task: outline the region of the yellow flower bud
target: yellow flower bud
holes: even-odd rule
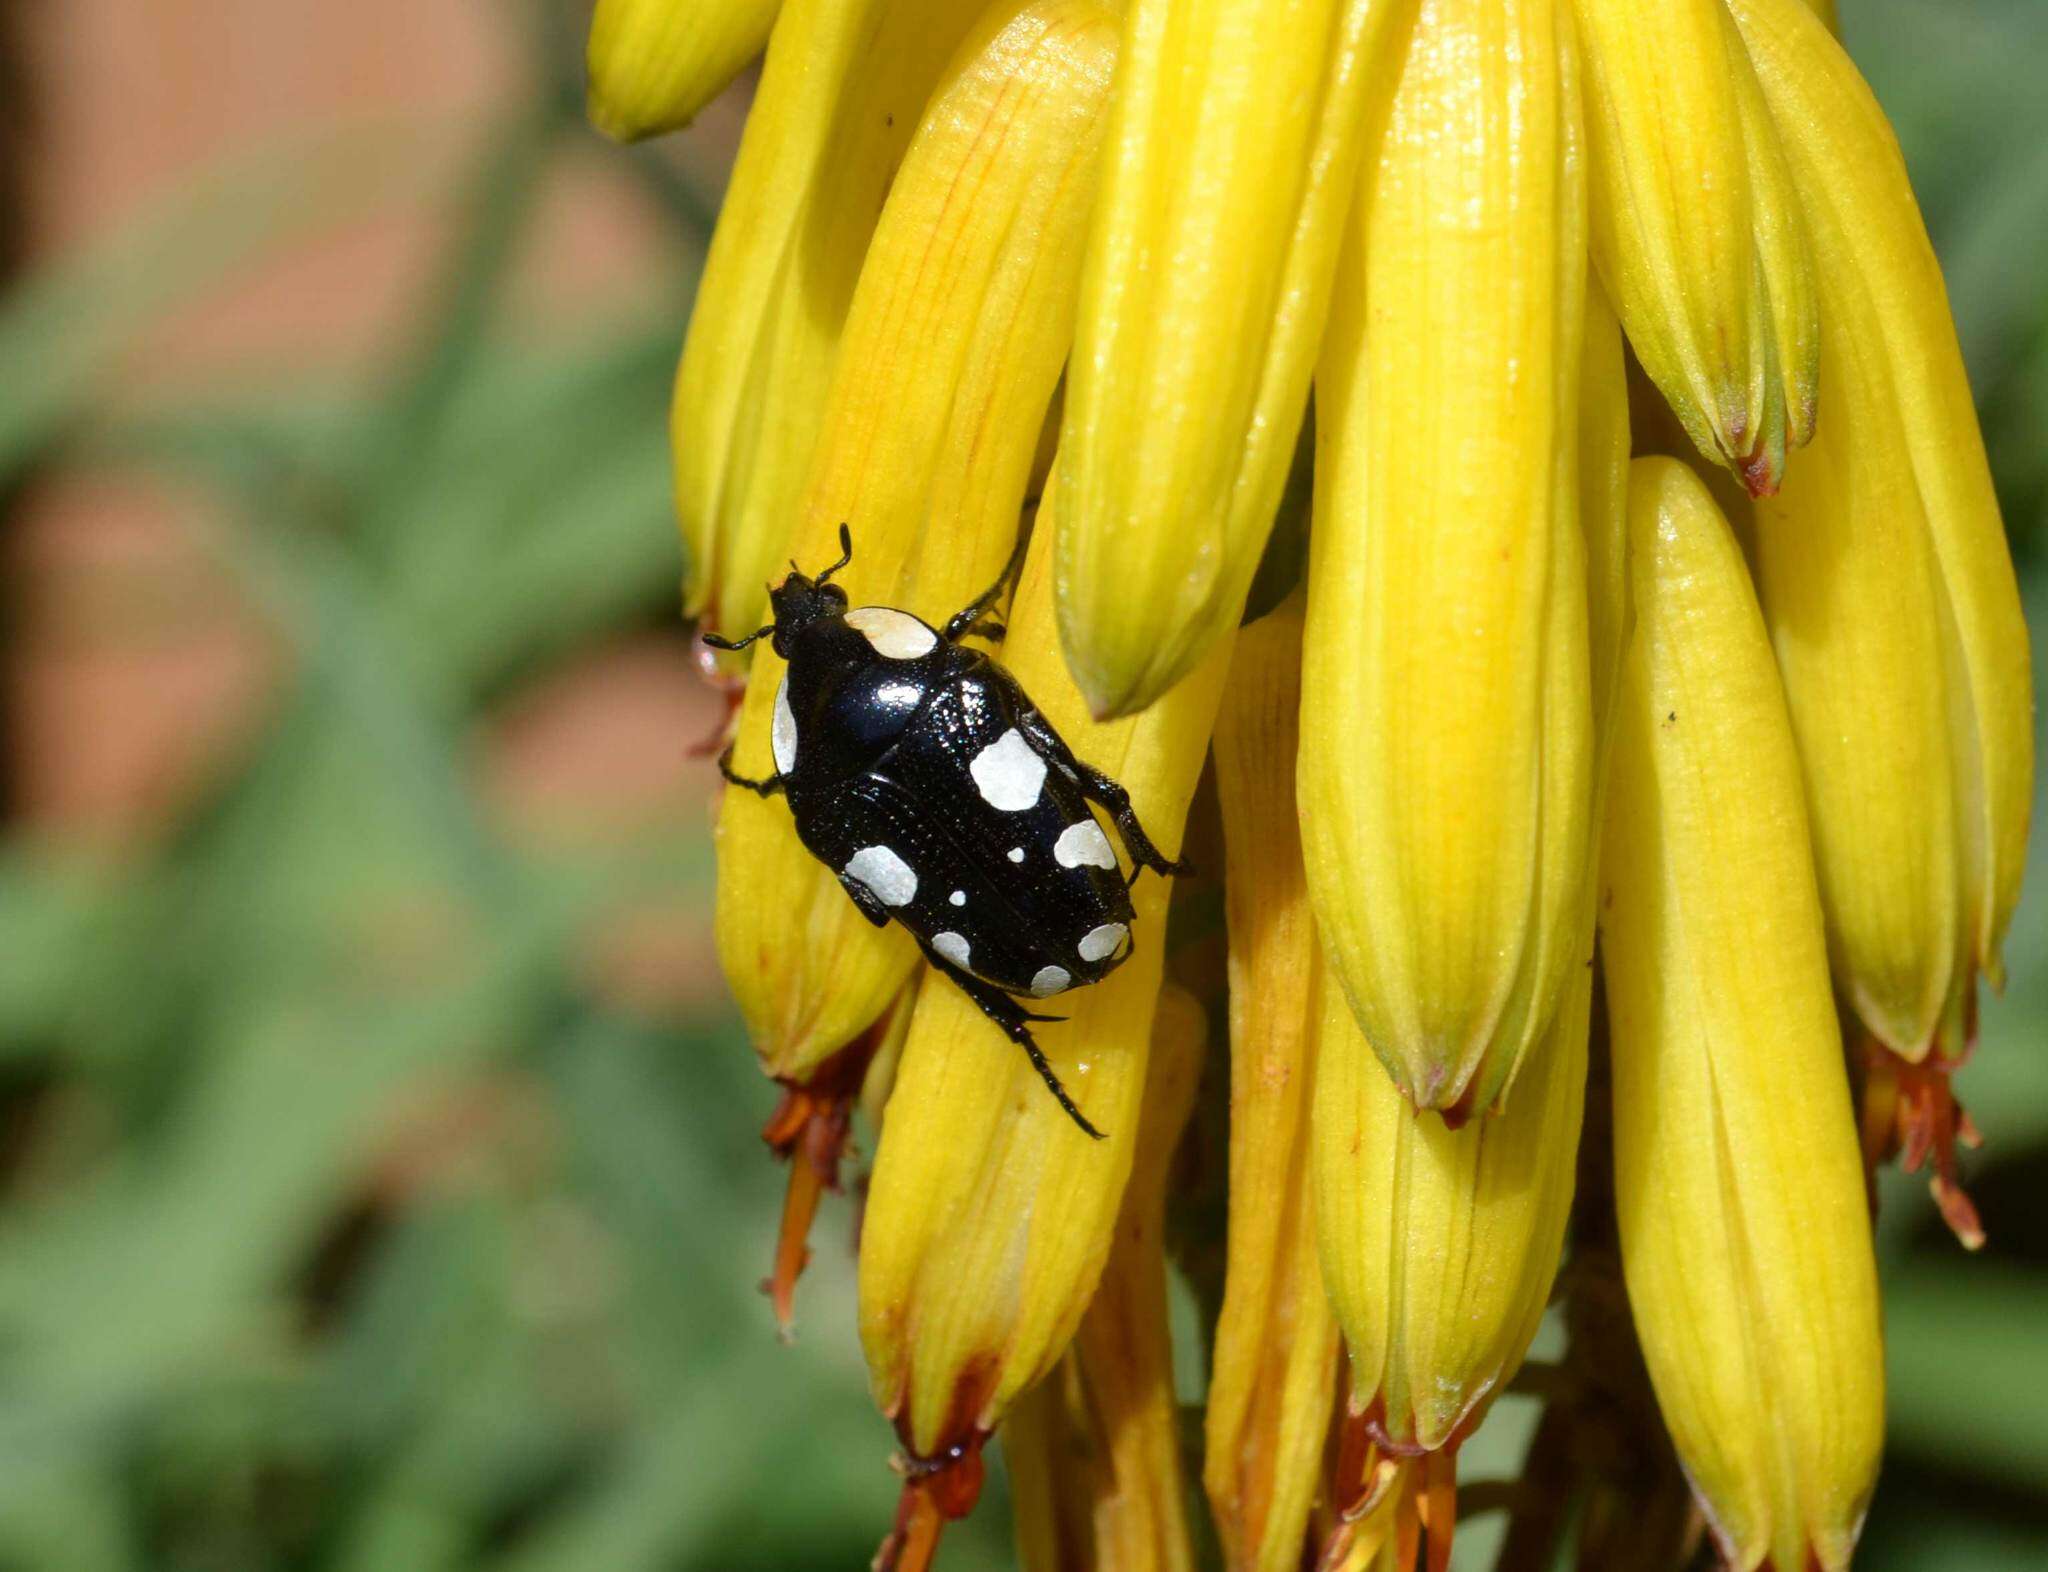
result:
[[[1161,992],[1141,1110],[1137,1155],[1122,1201],[1108,1262],[1070,1350],[1052,1375],[1023,1396],[1000,1432],[1013,1486],[1019,1564],[1029,1572],[1191,1572],[1195,1565],[1182,1476],[1162,1233],[1168,1173],[1199,1082],[1206,1020],[1193,996],[1169,983]]]
[[[781,0],[598,0],[592,15],[586,54],[589,120],[603,133],[624,143],[685,126],[765,47]]]
[[[855,603],[896,605],[939,624],[994,581],[1011,552],[1040,431],[1064,359],[1116,39],[1113,21],[1091,0],[1011,0],[987,14],[952,65],[892,187],[848,318],[839,370],[823,412],[811,480],[797,513],[790,551],[813,571],[834,559],[840,521],[852,524],[854,559],[839,579]],[[768,1069],[792,1077],[836,1050],[877,1016],[916,962],[916,948],[900,927],[873,928],[796,837],[784,802],[729,791],[720,810],[716,940],[727,977]],[[742,766],[769,758],[770,726],[785,664],[765,645],[757,647],[735,749]]]
[[[1453,1130],[1417,1111],[1394,1087],[1362,1036],[1335,980],[1325,981],[1316,1042],[1314,1153],[1317,1214],[1325,1282],[1352,1357],[1352,1412],[1366,1414],[1381,1445],[1403,1456],[1456,1448],[1527,1352],[1554,1278],[1571,1197],[1585,1078],[1591,936],[1588,914],[1581,964],[1548,1036],[1533,1052],[1515,1096],[1503,1111]]]
[[[976,19],[976,9],[946,0],[789,0],[780,15],[696,295],[677,380],[671,422],[677,508],[685,545],[684,610],[727,634],[745,633],[762,619],[765,580],[783,562],[807,475],[849,306],[881,205],[945,64]]]
[[[1298,598],[1240,632],[1214,740],[1215,773],[1225,841],[1231,1036],[1228,1216],[1223,1304],[1212,1341],[1204,1481],[1229,1572],[1295,1572],[1320,1479],[1337,1369],[1337,1330],[1324,1294],[1317,1253],[1308,1143],[1318,941],[1307,897],[1295,803],[1295,759],[1299,741],[1301,608]]]
[[[1787,440],[1810,434],[1814,391],[1812,270],[1768,115],[1762,112],[1742,45],[1718,0],[1677,0],[1650,9],[1626,0],[1574,0],[1584,41],[1593,256],[1641,361],[1702,453],[1740,473],[1753,493],[1774,490],[1783,472]]]
[[[1290,468],[1365,134],[1366,88],[1380,44],[1414,0],[1133,0],[1116,90],[1100,208],[1090,247],[1062,434],[1061,634],[1078,681],[1098,716],[1129,714],[1154,701],[1236,626]]]
[[[1407,55],[1344,262],[1318,377],[1318,452],[1306,638],[1300,803],[1310,890],[1324,942],[1367,1038],[1413,1101],[1460,1117],[1495,1105],[1555,1009],[1570,960],[1589,841],[1592,769],[1584,553],[1575,525],[1580,343],[1585,294],[1582,166],[1568,32],[1547,0],[1503,6],[1447,0],[1426,8]]]
[[[1883,1361],[1870,1233],[1808,840],[1799,768],[1776,669],[1739,549],[1703,485],[1676,460],[1642,459],[1633,468],[1630,504],[1635,635],[1624,667],[1602,859],[1601,927],[1611,1028],[1617,1211],[1630,1303],[1664,1419],[1729,1564],[1845,1568],[1873,1485],[1881,1448]]]

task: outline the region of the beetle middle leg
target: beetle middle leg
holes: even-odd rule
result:
[[[928,962],[963,991],[1010,1039],[1024,1049],[1029,1060],[1064,1113],[1086,1134],[1099,1141],[1105,1135],[1081,1113],[1028,1029],[1028,1022],[1064,1019],[1031,1014],[1013,997],[967,972],[937,954],[920,938],[919,942]]]
[[[1188,875],[1194,870],[1189,862],[1167,858],[1144,831],[1126,789],[1118,781],[1078,759],[1059,735],[1034,707],[1019,713],[1016,725],[1037,752],[1076,782],[1085,797],[1100,804],[1110,814],[1132,859],[1132,883],[1140,869],[1149,869],[1162,876]]]
[[[1006,586],[1021,568],[1029,535],[1021,531],[1010,557],[995,582],[949,620],[942,634],[948,642],[953,642],[975,630],[975,625],[986,617]],[[984,636],[999,640],[1006,630],[997,626],[992,630],[981,630]]]
[[[785,779],[779,772],[763,779],[751,779],[738,774],[731,763],[736,745],[729,743],[718,756],[717,764],[722,777],[729,783],[752,791],[764,798],[784,790]]]

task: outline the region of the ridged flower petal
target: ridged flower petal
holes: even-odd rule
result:
[[[1091,0],[1030,0],[993,9],[952,63],[891,189],[848,317],[838,372],[823,409],[810,480],[795,515],[789,551],[813,572],[836,557],[840,521],[852,525],[854,558],[839,579],[855,603],[900,606],[938,625],[995,580],[1011,551],[1035,453],[1069,338],[1088,205],[1117,38],[1113,20]],[[797,841],[785,803],[729,791],[720,812],[717,941],[727,977],[761,1054],[774,1074],[795,1075],[837,1049],[875,1017],[914,965],[917,952],[901,928],[871,928],[826,869]],[[771,718],[785,666],[767,645],[758,646],[738,729],[736,755],[744,767],[769,758]]]
[[[1295,802],[1295,764],[1299,735],[1301,608],[1297,600],[1240,631],[1212,749],[1224,838],[1231,1038],[1228,1211],[1223,1305],[1213,1336],[1207,1408],[1204,1482],[1229,1572],[1295,1572],[1321,1478],[1337,1366],[1338,1334],[1321,1284],[1309,1167],[1309,1124],[1318,942],[1307,896]]]
[[[1630,501],[1636,631],[1624,669],[1602,860],[1601,929],[1611,1027],[1616,1203],[1630,1302],[1664,1420],[1731,1566],[1846,1567],[1874,1481],[1883,1438],[1882,1351],[1869,1225],[1808,840],[1799,768],[1776,668],[1739,548],[1703,485],[1678,461],[1643,458],[1634,465]]]

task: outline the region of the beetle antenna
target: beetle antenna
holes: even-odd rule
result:
[[[815,583],[822,586],[850,563],[852,552],[850,528],[846,522],[842,522],[839,528],[839,539],[842,549],[842,555],[840,559],[818,575]]]
[[[745,648],[760,639],[774,633],[774,624],[770,623],[737,640],[729,640],[712,633],[705,633],[700,635],[702,642],[713,648],[725,651],[737,651]]]

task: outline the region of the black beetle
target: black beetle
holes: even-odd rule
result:
[[[1022,539],[997,582],[938,630],[899,608],[849,605],[845,591],[829,581],[852,560],[851,529],[840,526],[841,558],[813,580],[796,568],[770,592],[774,622],[737,641],[703,636],[715,649],[738,650],[766,636],[789,667],[774,702],[771,735],[776,773],[758,780],[736,774],[729,745],[718,762],[726,780],[762,795],[786,794],[801,843],[832,870],[860,910],[878,927],[893,918],[913,934],[930,964],[960,987],[1028,1056],[1064,1112],[1089,1136],[1102,1136],[1077,1108],[1029,1032],[1029,1023],[1063,1018],[1029,1013],[1016,996],[1041,999],[1102,979],[1129,954],[1133,906],[1115,852],[1088,803],[1100,803],[1115,824],[1132,862],[1131,881],[1146,867],[1164,876],[1189,871],[1153,846],[1120,783],[1078,759],[1017,682],[985,653],[960,642],[971,634],[998,641],[1004,630],[988,621],[990,609],[1022,561]]]

